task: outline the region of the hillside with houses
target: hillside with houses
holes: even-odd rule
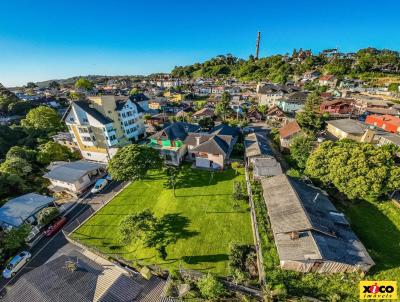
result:
[[[18,301],[16,297],[34,295],[37,301],[46,297],[56,299],[48,287],[37,285],[47,283],[42,274],[49,274],[68,290],[67,296],[76,297],[80,289],[73,280],[86,277],[88,289],[82,301],[90,301],[92,294],[101,302],[121,294],[119,301],[145,301],[150,295],[156,301],[178,301],[185,299],[243,301],[357,301],[359,280],[400,280],[400,272],[400,213],[400,55],[396,51],[367,48],[354,53],[343,53],[334,48],[314,54],[309,50],[295,50],[291,54],[243,60],[230,55],[216,57],[201,63],[176,67],[171,72],[142,76],[91,76],[26,84],[22,87],[0,88],[0,266],[4,271],[0,291],[7,301]]]

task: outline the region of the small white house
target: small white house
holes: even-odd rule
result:
[[[69,195],[77,196],[81,195],[84,191],[98,179],[106,174],[105,165],[101,163],[83,160],[73,162],[56,162],[51,164],[48,168],[49,172],[42,177],[49,179],[51,183],[49,189],[54,192],[65,192],[71,194]]]

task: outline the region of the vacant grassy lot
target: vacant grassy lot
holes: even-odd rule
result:
[[[355,204],[351,204],[343,209],[350,222],[353,229],[365,246],[376,264],[367,276],[368,279],[387,280],[400,280],[400,209],[395,206],[392,202],[374,203],[363,201]]]
[[[183,180],[177,187],[175,198],[172,190],[164,188],[165,177],[161,173],[157,172],[150,173],[148,179],[134,182],[105,206],[74,233],[73,237],[110,255],[116,255],[132,262],[137,261],[141,264],[157,264],[164,268],[181,267],[205,271],[211,271],[220,275],[229,275],[228,267],[229,245],[232,241],[244,244],[253,243],[250,218],[246,201],[235,202],[232,197],[234,180],[239,181],[244,181],[244,170],[237,175],[233,170],[213,173],[190,168],[185,166]],[[118,225],[125,215],[137,212],[144,209],[150,209],[159,217],[164,216],[169,223],[166,227],[169,232],[174,232],[178,238],[177,242],[167,247],[168,256],[166,262],[158,257],[155,249],[144,248],[141,242],[133,243],[124,247],[120,242],[118,236]]]

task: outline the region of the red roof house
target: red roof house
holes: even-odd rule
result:
[[[369,125],[372,125],[381,128],[386,131],[394,133],[400,132],[400,118],[390,115],[368,115],[366,119],[365,123]]]

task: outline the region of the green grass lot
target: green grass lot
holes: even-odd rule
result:
[[[115,255],[135,264],[136,260],[140,264],[156,264],[165,269],[181,267],[203,271],[210,271],[219,275],[228,275],[229,243],[234,242],[242,244],[249,244],[253,243],[250,217],[247,203],[242,201],[236,202],[232,197],[234,180],[239,181],[244,181],[244,170],[237,175],[231,170],[212,173],[207,171],[192,169],[185,165],[183,181],[177,186],[175,198],[172,190],[164,188],[164,175],[159,172],[154,171],[150,173],[147,179],[133,182],[77,230],[72,234],[74,238],[89,246],[93,247],[110,256]],[[118,233],[118,227],[121,220],[127,215],[143,210],[150,209],[159,217],[168,215],[166,228],[177,235],[179,239],[167,247],[168,258],[164,261],[159,257],[154,249],[144,248],[141,241],[125,246],[120,243]],[[233,205],[240,204],[239,208]]]
[[[395,280],[400,281],[400,209],[396,207],[393,203],[389,201],[381,203],[375,203],[364,201],[343,207],[343,209],[353,229],[365,246],[376,264],[366,277],[367,279],[378,280]]]

